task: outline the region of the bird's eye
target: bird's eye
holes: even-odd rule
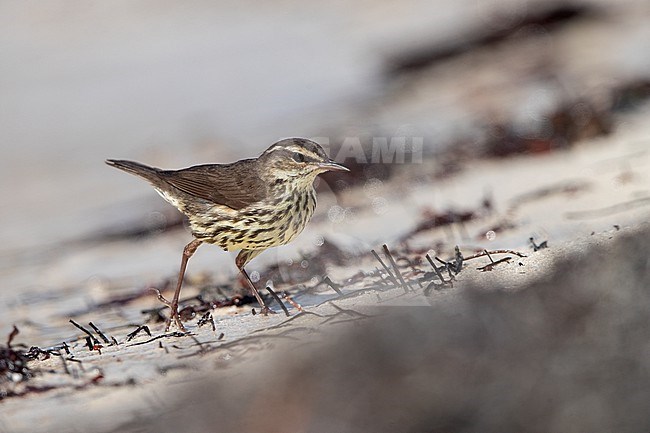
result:
[[[297,162],[304,162],[305,160],[305,156],[302,154],[298,152],[294,152],[296,153],[293,153],[292,158]]]

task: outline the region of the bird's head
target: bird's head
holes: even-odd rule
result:
[[[270,146],[267,150],[263,152],[259,159],[263,166],[267,176],[270,175],[276,178],[300,178],[311,184],[317,175],[329,171],[349,171],[349,169],[342,165],[335,162],[329,158],[321,146],[315,142],[304,138],[288,138],[279,141]]]

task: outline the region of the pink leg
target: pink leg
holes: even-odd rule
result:
[[[165,331],[168,331],[172,322],[173,321],[181,331],[187,332],[181,321],[178,312],[178,303],[181,289],[188,261],[202,243],[202,241],[196,239],[185,246],[182,257],[181,265],[179,273],[176,287],[173,298],[170,304],[170,316],[167,322]]]

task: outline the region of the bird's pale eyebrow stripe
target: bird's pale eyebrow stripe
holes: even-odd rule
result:
[[[268,150],[271,152],[277,151],[280,150],[286,150],[286,147],[279,146],[275,146]]]
[[[307,157],[313,158],[317,158],[320,156],[317,154],[307,149],[301,147],[295,146],[296,147],[291,146],[293,147],[275,147],[271,149],[270,149],[269,153],[275,152],[280,150],[286,152],[293,152],[300,153],[306,156]]]

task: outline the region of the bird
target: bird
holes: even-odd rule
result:
[[[179,297],[188,261],[201,244],[215,244],[225,251],[239,251],[234,262],[245,279],[265,315],[270,311],[245,269],[246,265],[254,258],[267,249],[289,243],[300,234],[312,217],[316,207],[316,194],[313,184],[316,176],[329,171],[350,171],[347,167],[332,160],[318,143],[305,138],[294,137],[280,140],[270,146],[256,158],[244,159],[225,164],[202,164],[176,170],[165,170],[129,160],[106,159],[106,164],[147,180],[163,198],[187,217],[193,238],[184,248],[176,286],[172,300],[168,301],[159,294],[159,299],[170,307],[170,315],[166,323],[166,332],[173,322],[181,331],[187,332],[178,313]]]

